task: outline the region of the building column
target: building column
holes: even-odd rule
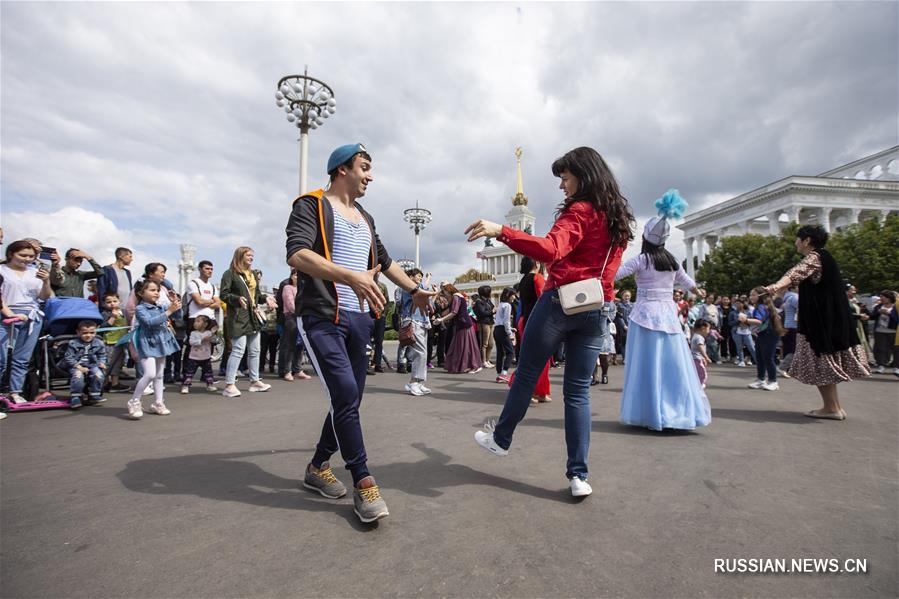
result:
[[[687,272],[691,278],[695,278],[694,267],[693,254],[693,250],[694,238],[690,237],[685,239],[686,256]]]
[[[861,209],[857,208],[851,208],[850,211],[849,224],[859,224],[860,218]]]
[[[820,223],[829,234],[831,231],[831,216],[832,208],[819,208],[819,217]]]
[[[889,209],[882,209],[879,214],[878,217],[879,222],[881,226],[885,223],[886,217],[889,215],[890,211]]]
[[[776,211],[767,214],[769,225],[769,235],[779,235],[780,231],[779,218],[780,211]]]
[[[800,213],[802,208],[797,206],[793,206],[788,210],[789,220],[792,223],[797,223],[801,224],[800,221]]]
[[[697,247],[698,260],[700,264],[704,261],[705,257],[705,235],[700,235],[698,238],[698,249]]]

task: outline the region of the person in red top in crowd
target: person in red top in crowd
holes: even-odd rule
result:
[[[540,272],[538,263],[528,256],[523,256],[521,260],[520,272],[523,276],[519,283],[519,292],[522,309],[517,324],[518,338],[524,343],[524,330],[531,313],[544,290],[546,282],[544,277]],[[544,403],[552,401],[549,369],[553,360],[549,359],[539,377],[531,399],[532,403]],[[514,372],[509,381],[509,387],[514,383]]]
[[[513,250],[548,265],[549,278],[526,325],[515,381],[509,391],[500,419],[475,434],[476,443],[497,455],[507,455],[515,428],[527,412],[539,377],[547,362],[561,342],[565,342],[567,361],[564,378],[565,430],[568,457],[566,471],[572,496],[583,497],[593,492],[587,481],[588,474],[587,461],[591,428],[591,414],[589,398],[590,382],[599,352],[603,335],[607,333],[608,319],[600,309],[567,315],[562,311],[558,291],[560,286],[590,278],[600,278],[606,302],[614,307],[614,277],[627,244],[634,238],[635,218],[608,165],[595,149],[580,146],[553,162],[552,173],[558,177],[566,199],[559,206],[555,223],[546,237],[539,237],[485,220],[474,221],[465,231],[470,242],[482,237],[494,237]]]

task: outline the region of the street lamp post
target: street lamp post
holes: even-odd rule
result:
[[[419,269],[420,263],[420,233],[424,230],[431,220],[431,212],[423,208],[419,208],[417,200],[416,207],[404,210],[404,220],[408,223],[415,234],[415,267]]]
[[[279,80],[275,96],[277,105],[285,111],[287,120],[295,125],[300,131],[299,146],[300,144],[299,194],[302,195],[307,189],[308,133],[310,129],[316,129],[323,124],[325,119],[336,112],[336,102],[332,88],[323,82],[308,75],[308,68],[306,68],[303,75],[288,75]]]

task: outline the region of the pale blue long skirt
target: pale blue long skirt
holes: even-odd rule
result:
[[[671,429],[691,430],[711,423],[711,412],[709,402],[701,386],[685,336],[647,329],[632,321],[628,329],[624,381],[620,410],[620,423],[644,427],[654,430]]]

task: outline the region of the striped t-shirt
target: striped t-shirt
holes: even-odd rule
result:
[[[359,272],[368,270],[372,239],[370,228],[362,215],[356,210],[360,217],[358,224],[354,224],[344,218],[338,211],[334,209],[334,232],[332,261],[336,264],[350,270]],[[356,312],[360,312],[359,299],[351,287],[335,282],[338,294],[338,309]],[[369,308],[365,301],[363,312],[367,312]]]

